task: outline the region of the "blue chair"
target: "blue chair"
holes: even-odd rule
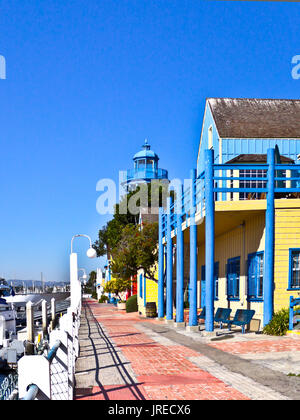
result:
[[[216,313],[214,319],[215,322],[220,324],[220,328],[222,329],[223,325],[223,323],[226,323],[228,321],[230,321],[230,315],[232,311],[232,309],[228,308],[218,308]]]
[[[246,310],[240,309],[238,310],[237,310],[233,320],[229,320],[224,322],[224,324],[228,324],[228,328],[230,332],[231,331],[231,327],[232,325],[241,326],[242,328],[242,332],[244,335],[246,325],[248,325],[252,319],[256,311],[252,310]]]

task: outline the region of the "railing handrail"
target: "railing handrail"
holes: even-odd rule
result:
[[[33,384],[31,384],[28,388],[27,392],[23,399],[28,401],[30,400],[34,400],[37,396],[39,391],[40,391],[37,385]]]
[[[38,386],[35,384],[31,384],[28,388],[28,390],[26,394],[23,399],[24,400],[34,400],[37,396],[39,391],[40,391]],[[50,350],[46,358],[50,363],[51,364],[56,355],[56,354],[62,343],[60,340],[57,340],[54,345]]]
[[[236,194],[242,193],[247,194],[252,194],[252,199],[254,194],[268,194],[269,173],[269,164],[213,164],[213,191],[215,194],[215,201],[232,201],[225,194],[229,193]],[[289,194],[300,193],[300,164],[276,164],[272,167],[275,169],[272,178],[275,182],[274,193]],[[178,207],[176,200],[171,204],[170,209],[171,214],[170,218],[171,222],[171,229],[174,230],[178,224],[175,215],[175,209],[179,208],[183,216],[188,216],[192,208],[191,186],[189,186],[181,193],[181,203]],[[194,181],[195,200],[197,209],[203,217],[204,214],[205,202],[205,190],[204,186],[205,174],[204,170]],[[247,174],[244,177],[231,172],[234,171],[246,171],[248,170],[262,170],[266,172],[262,177],[252,177]],[[168,208],[162,215],[162,222],[163,236],[165,236],[166,230],[166,215]],[[261,185],[250,186],[245,184],[252,182],[261,182]],[[299,172],[299,177],[295,176],[295,172]],[[284,171],[290,171],[290,176]],[[220,172],[225,172],[221,176]],[[226,173],[229,169],[230,173]],[[295,184],[298,180],[299,184]],[[258,197],[261,199],[261,195]]]
[[[299,311],[295,311],[294,308],[295,307],[300,305],[300,298],[295,298],[292,296],[290,296],[289,314],[289,330],[292,331],[294,327],[293,323],[294,319],[294,315],[299,313]]]
[[[47,359],[51,364],[53,360],[56,355],[56,354],[62,343],[60,340],[57,340],[54,345],[50,350],[46,358],[47,358]]]

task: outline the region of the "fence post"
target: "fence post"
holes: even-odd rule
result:
[[[68,333],[64,329],[62,324],[59,329],[53,330],[50,335],[50,348],[53,348],[58,340],[61,343],[50,366],[51,378],[51,400],[69,400],[70,391],[69,387],[72,385],[69,383],[68,366]],[[68,316],[64,315],[61,319],[62,320]]]
[[[30,385],[35,385],[39,388],[39,392],[37,398],[43,400],[50,400],[51,398],[50,364],[49,361],[43,356],[33,355],[35,356],[24,356],[19,360],[18,365],[18,377],[19,399],[24,398],[27,392]]]
[[[75,311],[78,306],[80,299],[81,296],[78,294],[81,293],[81,289],[79,293],[79,286],[78,273],[77,254],[73,252],[70,256],[70,286],[71,304],[71,308]]]
[[[42,325],[43,337],[45,338],[48,334],[48,326],[47,309],[47,302],[48,301],[44,300],[42,302]]]
[[[25,352],[26,355],[33,355],[34,353],[34,322],[33,309],[33,305],[31,301],[29,301],[26,305],[26,314],[27,334],[27,340]]]
[[[54,330],[55,326],[56,318],[56,302],[55,298],[52,298],[51,301],[51,330]]]

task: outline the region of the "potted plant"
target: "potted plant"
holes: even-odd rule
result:
[[[126,302],[122,300],[119,300],[117,304],[117,308],[120,310],[126,310]]]

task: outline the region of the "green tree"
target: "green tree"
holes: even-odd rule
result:
[[[117,279],[117,283],[107,283],[107,293],[110,286],[118,291],[109,291],[118,294],[130,287],[130,279],[135,276],[141,268],[144,272],[145,276],[150,279],[154,280],[155,269],[158,259],[158,223],[144,223],[141,229],[139,225],[139,206],[149,208],[153,203],[153,207],[157,209],[165,204],[168,193],[168,183],[157,182],[150,184],[142,185],[135,190],[128,193],[115,208],[115,212],[113,218],[99,231],[98,240],[93,244],[98,256],[108,255],[112,257],[111,269],[113,277]],[[174,199],[174,191],[171,191],[171,195]],[[137,210],[133,214],[132,209]]]
[[[93,245],[97,252],[98,257],[113,253],[113,252],[118,246],[122,237],[124,227],[129,225],[134,226],[138,226],[139,220],[139,214],[131,214],[130,204],[133,200],[138,208],[141,204],[141,199],[147,203],[146,207],[151,207],[152,204],[155,209],[161,206],[165,206],[168,189],[167,190],[168,183],[164,182],[154,182],[154,183],[146,185],[145,193],[147,197],[146,198],[140,195],[141,187],[139,187],[135,190],[130,192],[122,198],[121,202],[115,206],[115,210],[113,218],[98,232],[98,239]],[[174,198],[174,190],[169,193]],[[135,202],[135,197],[137,197]]]
[[[126,290],[130,289],[131,285],[131,283],[130,279],[128,280],[126,280],[122,278],[114,278],[107,282],[104,288],[104,292],[107,293],[113,293],[118,297],[121,299],[120,294],[121,293],[126,291]]]
[[[113,219],[108,222],[103,228],[99,230],[98,236],[98,240],[94,243],[93,247],[96,249],[98,257],[106,255],[112,253],[112,249],[116,248],[121,238],[123,228],[128,225],[134,225],[134,226],[138,224],[138,216],[130,214],[130,212],[126,210],[129,199],[133,196],[135,192],[130,192],[122,199],[120,204],[116,204]],[[121,207],[122,211],[119,211]]]
[[[145,223],[142,229],[137,226],[129,225],[125,226],[122,232],[121,238],[116,248],[112,250],[113,260],[111,266],[113,276],[117,278],[122,278],[126,280],[137,274],[138,270],[143,269],[146,277],[154,280],[155,266],[158,260],[158,252],[157,248],[158,238],[158,223]]]
[[[85,293],[89,294],[93,294],[91,293],[95,292],[95,284],[97,276],[97,275],[96,271],[91,271],[89,275],[89,279],[86,284],[84,288]]]

